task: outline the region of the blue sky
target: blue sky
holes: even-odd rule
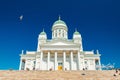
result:
[[[35,51],[37,48],[37,39],[40,32],[44,29],[48,36],[48,39],[51,39],[51,31],[52,25],[57,19],[58,21],[58,15],[61,15],[61,19],[66,22],[67,25],[69,29],[68,31],[69,35],[69,38],[72,38],[75,27],[81,33],[83,41],[83,49],[86,50],[96,50],[98,49],[101,54],[101,62],[102,64],[115,63],[115,67],[120,67],[120,57],[119,59],[120,53],[120,9],[119,0],[118,1],[112,0],[0,0],[0,69],[10,69],[8,68],[18,69],[19,65],[20,56],[18,55],[20,54],[22,49],[26,51],[26,50],[31,51]],[[24,16],[22,21],[18,20],[20,15]]]

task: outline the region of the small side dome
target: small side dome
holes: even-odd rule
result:
[[[39,38],[40,39],[47,39],[46,31],[45,33],[43,28],[43,31],[40,33]]]
[[[81,35],[76,29],[73,35],[74,40],[76,38],[81,38]]]
[[[46,35],[46,33],[45,32],[41,32],[40,35]]]
[[[80,35],[80,34],[77,30],[76,32],[75,30],[74,35]]]

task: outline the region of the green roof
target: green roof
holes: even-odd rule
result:
[[[66,23],[62,20],[61,19],[60,15],[58,19],[58,20],[53,23],[52,29],[55,27],[59,27],[56,25],[64,25],[62,27],[68,28],[67,27]]]
[[[80,35],[80,34],[77,30],[76,32],[75,30],[74,35]]]
[[[46,35],[46,33],[44,31],[39,34],[41,35]]]
[[[63,24],[66,25],[66,23],[65,22],[61,20],[56,20],[58,21],[55,21],[53,25],[59,24]]]

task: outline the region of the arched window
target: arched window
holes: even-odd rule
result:
[[[62,35],[64,38],[64,31]]]
[[[57,33],[55,33],[55,37],[57,37]]]

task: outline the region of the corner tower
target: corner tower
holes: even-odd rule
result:
[[[54,23],[52,27],[52,39],[57,39],[55,40],[60,39],[68,39],[68,30],[67,26],[65,22],[61,20],[61,17],[59,15],[59,19],[56,21]]]
[[[39,34],[38,39],[38,44],[37,51],[40,51],[40,45],[42,45],[42,44],[46,43],[47,37],[46,31],[45,33],[43,28],[43,31]]]
[[[73,39],[74,43],[79,44],[80,44],[80,51],[83,51],[82,43],[82,39],[81,35],[77,30],[76,28],[75,31],[73,35]]]

